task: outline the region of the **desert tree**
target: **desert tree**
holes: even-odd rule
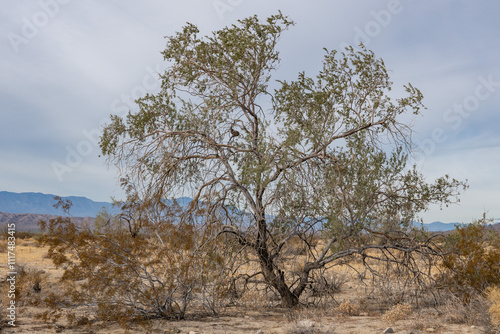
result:
[[[391,84],[384,62],[362,46],[359,51],[349,47],[340,53],[326,50],[322,68],[314,79],[302,73],[292,82],[273,79],[280,62],[277,44],[281,34],[295,23],[280,13],[262,21],[253,16],[201,38],[196,25],[188,24],[180,32],[168,38],[163,55],[168,67],[161,75],[161,92],[138,99],[138,110],[122,118],[112,115],[110,124],[105,127],[100,143],[102,152],[139,191],[141,198],[151,202],[182,196],[194,198],[189,209],[194,210],[202,202],[209,212],[228,212],[219,227],[221,236],[231,236],[243,247],[252,251],[259,264],[258,275],[279,295],[284,306],[296,306],[302,293],[310,286],[312,273],[353,254],[372,256],[371,248],[385,252],[378,258],[390,261],[405,261],[387,254],[390,250],[408,252],[435,252],[430,244],[408,234],[410,224],[418,212],[425,210],[430,203],[452,203],[464,183],[445,177],[428,184],[415,168],[408,168],[407,161],[411,148],[411,119],[423,109],[421,92],[410,84],[404,87],[404,97],[392,97]],[[306,248],[304,258],[287,257],[289,246],[298,242]],[[250,215],[236,221],[226,208],[237,208]],[[320,243],[315,242],[319,236],[325,239]]]

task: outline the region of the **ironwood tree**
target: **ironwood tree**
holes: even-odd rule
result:
[[[393,257],[391,252],[435,254],[439,251],[428,241],[409,234],[411,222],[432,203],[452,204],[465,184],[447,176],[430,183],[413,167],[407,165],[412,146],[410,120],[423,109],[421,92],[410,84],[404,86],[404,96],[395,98],[391,91],[392,84],[383,61],[362,46],[356,49],[349,47],[340,52],[326,50],[322,68],[314,78],[300,72],[295,81],[279,81],[275,77],[280,61],[277,45],[281,35],[295,23],[281,13],[262,21],[256,16],[241,20],[236,24],[203,37],[195,25],[189,24],[168,39],[163,55],[168,67],[160,76],[162,84],[160,93],[147,95],[137,101],[138,109],[122,118],[112,115],[110,124],[105,127],[100,143],[102,154],[119,167],[124,177],[139,190],[141,199],[151,202],[182,196],[192,197],[190,210],[196,210],[200,202],[208,211],[227,212],[218,234],[233,237],[242,246],[252,251],[260,266],[258,274],[279,295],[284,306],[298,305],[300,296],[310,287],[312,273],[353,254],[400,263],[415,273],[420,270],[413,261]],[[305,256],[287,262],[286,249],[293,243],[305,246]],[[228,208],[237,208],[250,216],[242,220],[234,220]]]

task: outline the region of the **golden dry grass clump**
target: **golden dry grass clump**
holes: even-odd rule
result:
[[[392,322],[405,319],[406,318],[412,313],[412,306],[408,304],[398,304],[396,305],[395,305],[383,315],[382,320],[386,322]]]
[[[489,307],[489,312],[491,317],[491,321],[492,325],[496,326],[500,326],[500,287],[496,286],[495,287],[489,288],[487,290],[487,296],[489,300],[492,304],[490,308]]]
[[[338,306],[337,310],[340,314],[350,316],[358,316],[360,313],[360,308],[358,304],[355,304],[350,301],[346,301]]]

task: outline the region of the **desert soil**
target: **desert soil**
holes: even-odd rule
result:
[[[382,314],[374,314],[362,313],[358,316],[348,316],[340,315],[332,309],[322,308],[305,308],[292,311],[275,307],[229,307],[218,317],[202,317],[176,321],[154,320],[145,327],[137,324],[128,329],[121,328],[118,324],[94,325],[90,327],[70,328],[63,325],[48,325],[34,318],[34,314],[40,310],[28,305],[18,306],[17,327],[6,326],[6,296],[1,296],[1,321],[4,328],[0,330],[3,333],[105,333],[110,334],[133,333],[236,333],[288,334],[329,333],[355,333],[360,334],[367,333],[383,333],[389,326],[397,333],[439,333],[446,334],[456,333],[475,334],[484,333],[483,329],[479,327],[446,323],[437,313],[430,310],[423,312],[414,313],[406,319],[387,323],[382,320]],[[45,257],[47,249],[38,247],[35,240],[23,240],[18,243],[16,250],[16,264],[43,271],[55,282],[62,274],[62,270],[55,267],[51,261]],[[351,295],[356,294],[356,286],[347,284],[345,289],[339,295],[339,300],[349,300]],[[5,274],[7,270],[7,253],[0,252],[0,270],[1,280],[5,282]]]

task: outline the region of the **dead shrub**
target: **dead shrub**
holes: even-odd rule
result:
[[[371,263],[372,273],[370,280],[371,284],[365,285],[365,294],[372,299],[370,303],[376,303],[380,309],[386,310],[396,305],[403,304],[410,304],[416,306],[428,305],[432,306],[436,305],[435,295],[437,292],[433,290],[433,278],[428,274],[430,266],[429,264],[425,264],[423,259],[416,256],[411,260],[414,264],[414,267],[402,265],[399,263],[392,263],[388,264],[383,262],[379,263],[377,268],[377,264]],[[419,268],[415,270],[412,268]]]
[[[489,304],[487,299],[480,295],[470,296],[466,303],[458,296],[452,294],[448,297],[443,309],[446,321],[450,323],[483,326],[488,326],[492,323],[489,314]]]
[[[31,290],[35,292],[40,292],[41,290],[40,286],[41,280],[41,272],[24,265],[21,265],[16,268],[17,275],[16,276],[16,281],[17,285],[16,290],[18,291],[27,290]]]
[[[407,332],[409,333],[419,331],[423,331],[428,328],[434,328],[436,329],[442,326],[442,324],[440,321],[439,317],[435,314],[425,314],[420,313],[420,314],[416,315],[410,320],[410,324],[408,327],[412,330]]]
[[[306,296],[308,297],[308,303],[318,306],[321,305],[330,305],[333,303],[338,304],[335,300],[335,295],[339,293],[344,285],[347,281],[346,275],[339,273],[335,273],[329,272],[322,270],[311,275],[309,290]]]
[[[44,271],[42,271],[23,265],[19,265],[16,269],[17,274],[16,277],[16,305],[19,304],[19,306],[28,305],[35,306],[40,304],[45,295],[45,289],[48,287],[49,283],[47,276]]]

